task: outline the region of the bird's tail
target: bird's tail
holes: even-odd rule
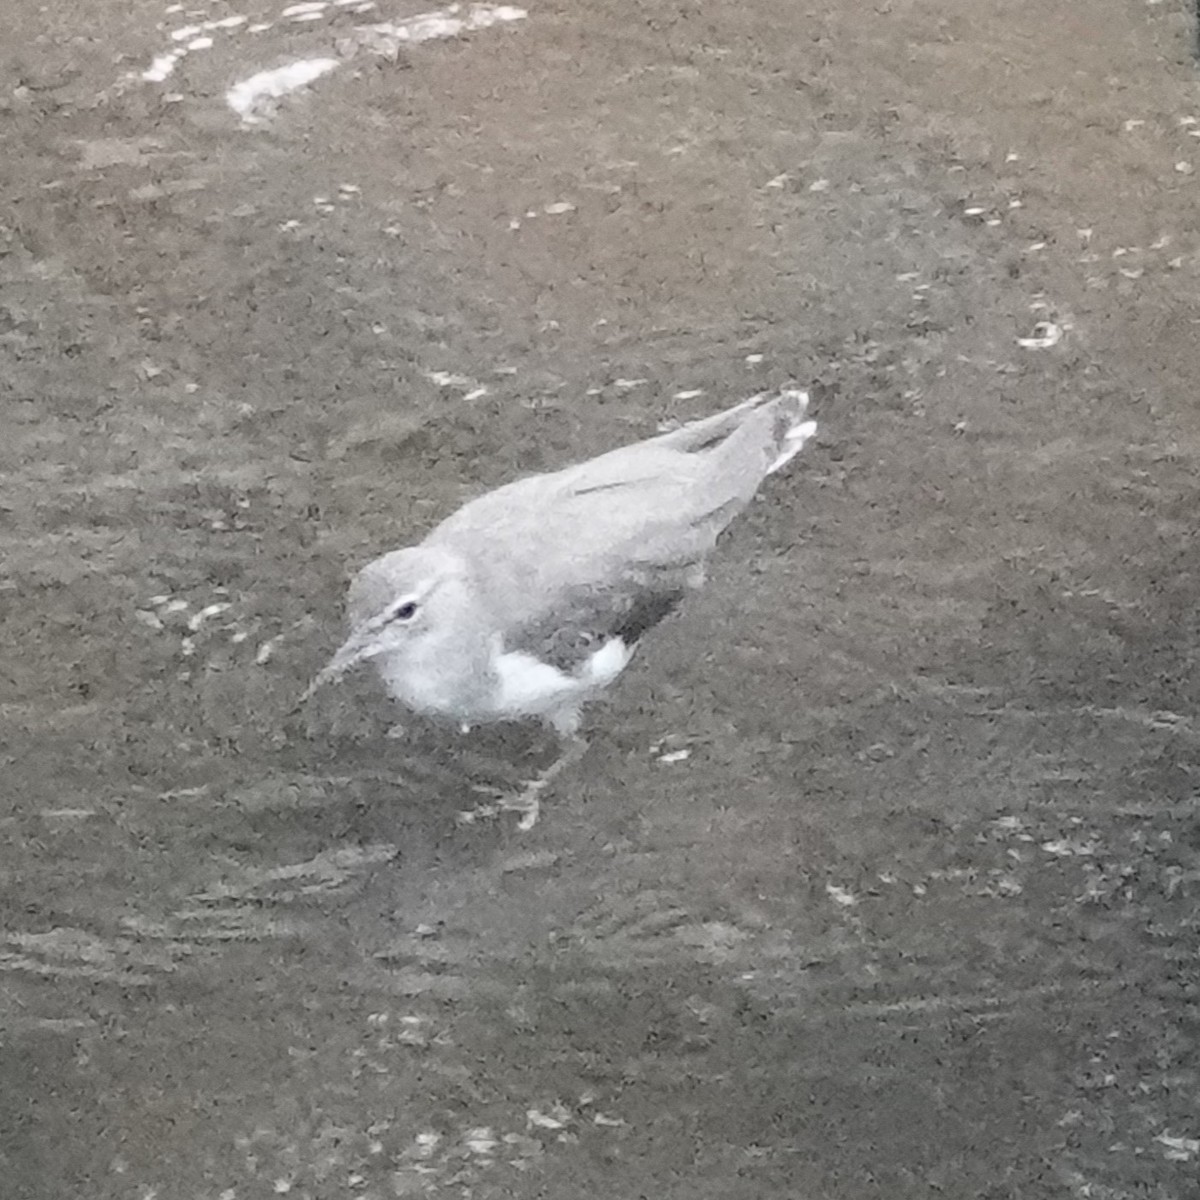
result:
[[[717,440],[700,451],[706,463],[700,487],[712,515],[721,514],[719,523],[721,528],[750,501],[766,477],[784,467],[816,432],[816,422],[805,419],[809,398],[804,390],[790,389],[757,396],[718,416],[696,424],[713,427],[721,423]]]
[[[768,474],[779,469],[797,453],[816,430],[816,422],[803,420],[809,401],[808,392],[798,389],[787,389],[776,393],[761,393],[710,417],[691,422],[677,429],[650,440],[648,446],[687,453],[722,449],[732,444],[748,441],[760,443],[765,418],[773,422],[772,444],[768,447],[776,456],[763,473]]]
[[[805,418],[809,401],[808,393],[799,389],[789,389],[774,393],[763,393],[720,416],[736,418],[731,428],[724,429],[719,441],[712,449],[718,473],[737,480],[738,490],[748,489],[745,493],[747,498],[755,492],[764,477],[779,470],[795,456],[816,431],[816,422]]]
[[[812,420],[804,420],[809,401],[808,393],[799,389],[782,391],[770,402],[775,411],[776,445],[776,456],[765,472],[769,475],[777,471],[792,459],[816,432],[817,424]]]

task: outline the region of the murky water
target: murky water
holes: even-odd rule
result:
[[[248,16],[178,63],[168,85],[131,83],[190,15],[139,2],[94,29],[69,5],[14,29],[22,81],[4,111],[19,139],[0,236],[7,429],[3,444],[4,801],[0,1162],[12,1197],[662,1196],[1184,1195],[1195,1164],[1194,558],[1188,538],[1197,442],[1175,381],[1190,373],[1191,335],[1137,345],[1144,311],[1169,324],[1196,287],[1177,196],[1163,185],[1144,202],[1175,240],[1151,250],[1115,180],[1104,227],[1066,166],[1070,105],[935,120],[949,88],[991,87],[999,49],[1034,60],[1027,6],[935,43],[918,11],[890,15],[906,64],[856,16],[730,5],[652,14],[644,32],[620,5],[551,13],[389,58],[339,45],[359,23],[412,18],[416,7],[279,24],[279,13],[214,5],[204,21]],[[535,830],[461,818],[492,786],[527,775],[551,750],[535,733],[509,729],[466,739],[407,720],[364,678],[293,705],[338,636],[342,579],[364,559],[420,534],[469,495],[791,379],[815,385],[822,438],[730,533],[705,592],[654,637],[590,724],[590,754],[554,791]],[[331,77],[284,98],[264,130],[241,129],[223,97],[247,73],[319,53],[347,54]],[[1177,141],[1175,81],[1139,73],[1141,107]],[[1056,230],[1090,222],[1104,259],[1080,263]],[[1150,171],[1149,143],[1121,141],[1124,168]],[[1039,321],[1067,331],[1055,347],[1022,347]]]

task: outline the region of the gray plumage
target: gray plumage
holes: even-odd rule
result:
[[[581,706],[616,679],[642,635],[673,611],[688,591],[704,582],[704,565],[720,534],[753,497],[765,478],[792,458],[815,431],[815,423],[804,419],[808,396],[798,390],[753,398],[717,415],[555,472],[520,479],[471,501],[436,527],[419,545],[375,558],[356,575],[348,595],[349,636],[312,687],[339,676],[356,663],[370,658],[391,694],[416,711],[452,719],[464,726],[525,717],[541,718],[565,735],[576,732]]]

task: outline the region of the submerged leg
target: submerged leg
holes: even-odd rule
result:
[[[499,806],[502,810],[522,813],[517,827],[523,831],[531,830],[539,817],[541,795],[550,784],[566,770],[575,766],[584,755],[588,747],[587,740],[572,734],[560,756],[534,780],[525,786],[519,794],[502,799]]]
[[[572,733],[568,738],[561,754],[532,781],[515,793],[476,788],[477,791],[485,791],[494,798],[493,802],[481,805],[469,811],[460,813],[458,817],[459,824],[472,824],[483,818],[493,817],[502,812],[521,813],[517,828],[527,832],[536,824],[540,811],[541,796],[548,786],[565,771],[577,764],[588,749],[588,741]]]

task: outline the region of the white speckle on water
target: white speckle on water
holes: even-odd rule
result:
[[[548,215],[559,215],[574,211],[576,206],[568,201],[559,201],[544,206],[544,212]]]
[[[688,400],[702,396],[704,393],[704,389],[692,389],[690,390],[685,390],[674,393],[673,398],[679,400]]]
[[[475,380],[463,375],[442,371],[431,371],[426,373],[426,377],[438,387],[470,387],[475,384]]]
[[[987,210],[980,206],[972,206],[964,208],[964,215],[973,216],[981,215]]]
[[[627,390],[647,384],[650,381],[646,378],[639,378],[631,379],[619,378],[613,381],[613,386],[622,390]]]
[[[557,1112],[553,1115],[546,1114],[536,1109],[531,1109],[526,1112],[527,1121],[531,1126],[553,1130],[563,1129],[567,1122],[565,1112],[561,1118]]]
[[[826,893],[839,905],[843,907],[854,907],[857,903],[857,899],[849,890],[833,884],[826,884]]]
[[[776,189],[782,189],[790,179],[790,175],[785,172],[774,177],[765,184],[763,188]]]
[[[190,607],[187,601],[182,599],[175,599],[167,602],[163,607],[164,614],[170,615],[179,612],[185,611]]]
[[[486,386],[478,386],[464,395],[463,399],[469,401],[481,398],[489,393]]]
[[[484,1155],[489,1154],[499,1145],[490,1127],[479,1127],[468,1130],[464,1136],[464,1141],[468,1149],[474,1153]]]
[[[295,61],[278,68],[259,72],[233,85],[226,93],[227,102],[246,124],[259,123],[266,119],[272,102],[306,86],[335,69],[340,64],[336,58],[315,58]]]
[[[829,180],[823,178],[817,180],[810,184],[808,190],[811,192],[822,192],[828,190],[831,185]]]
[[[301,222],[297,219],[290,219],[279,224],[278,227],[281,231],[290,231],[295,230],[301,227]]]
[[[1016,339],[1018,345],[1027,349],[1045,349],[1057,345],[1062,339],[1064,330],[1061,325],[1053,322],[1039,322],[1035,326],[1031,336]]]
[[[1091,842],[1087,842],[1077,839],[1062,838],[1041,843],[1041,849],[1057,857],[1092,857],[1096,852],[1096,846]]]
[[[1194,173],[1195,168],[1191,163],[1185,160],[1181,160],[1174,164],[1174,169],[1177,173],[1185,175],[1190,175]]]
[[[758,353],[745,355],[745,362],[749,365],[756,365],[761,363],[765,360],[765,355]]]
[[[297,3],[283,9],[279,15],[284,18],[288,18],[312,13],[321,14],[329,5],[323,0],[309,0],[309,2]]]
[[[1141,119],[1128,119],[1123,122],[1123,127],[1126,132],[1130,132],[1146,124],[1145,120]]]
[[[428,1157],[433,1151],[441,1140],[441,1135],[435,1132],[430,1131],[418,1134],[414,1139],[413,1156],[418,1157]]]
[[[685,748],[664,753],[659,756],[658,761],[668,765],[687,760],[691,753],[690,749]]]
[[[179,42],[189,40],[202,32],[201,26],[197,25],[191,25],[182,27],[172,31],[169,36],[171,40]]]
[[[1174,1136],[1164,1131],[1153,1140],[1166,1148],[1163,1156],[1173,1161],[1188,1161],[1195,1155],[1200,1154],[1200,1138],[1194,1138],[1183,1136]]]
[[[147,82],[162,82],[169,77],[183,56],[182,52],[174,52],[156,56],[149,67],[142,72],[141,78]]]
[[[383,39],[389,39],[396,43],[412,43],[455,37],[461,33],[489,27],[496,24],[524,19],[528,15],[525,9],[509,6],[474,5],[465,16],[460,16],[458,5],[453,5],[445,9],[417,15],[395,22],[382,23],[363,27],[364,31],[369,32]]]
[[[257,33],[267,31],[272,27],[272,23],[268,22],[258,22],[248,26],[247,31],[251,33]]]
[[[187,43],[186,49],[189,51],[197,51],[213,47],[214,42],[212,38],[208,36],[200,36]]]
[[[229,29],[234,28],[246,23],[249,19],[244,15],[235,15],[227,17],[203,22],[202,28],[206,30]]]
[[[228,602],[215,602],[194,613],[188,620],[188,630],[195,633],[210,619],[228,610],[232,605]]]
[[[361,187],[355,184],[349,183],[344,183],[339,185],[339,192],[346,196],[357,195],[361,193]]]

